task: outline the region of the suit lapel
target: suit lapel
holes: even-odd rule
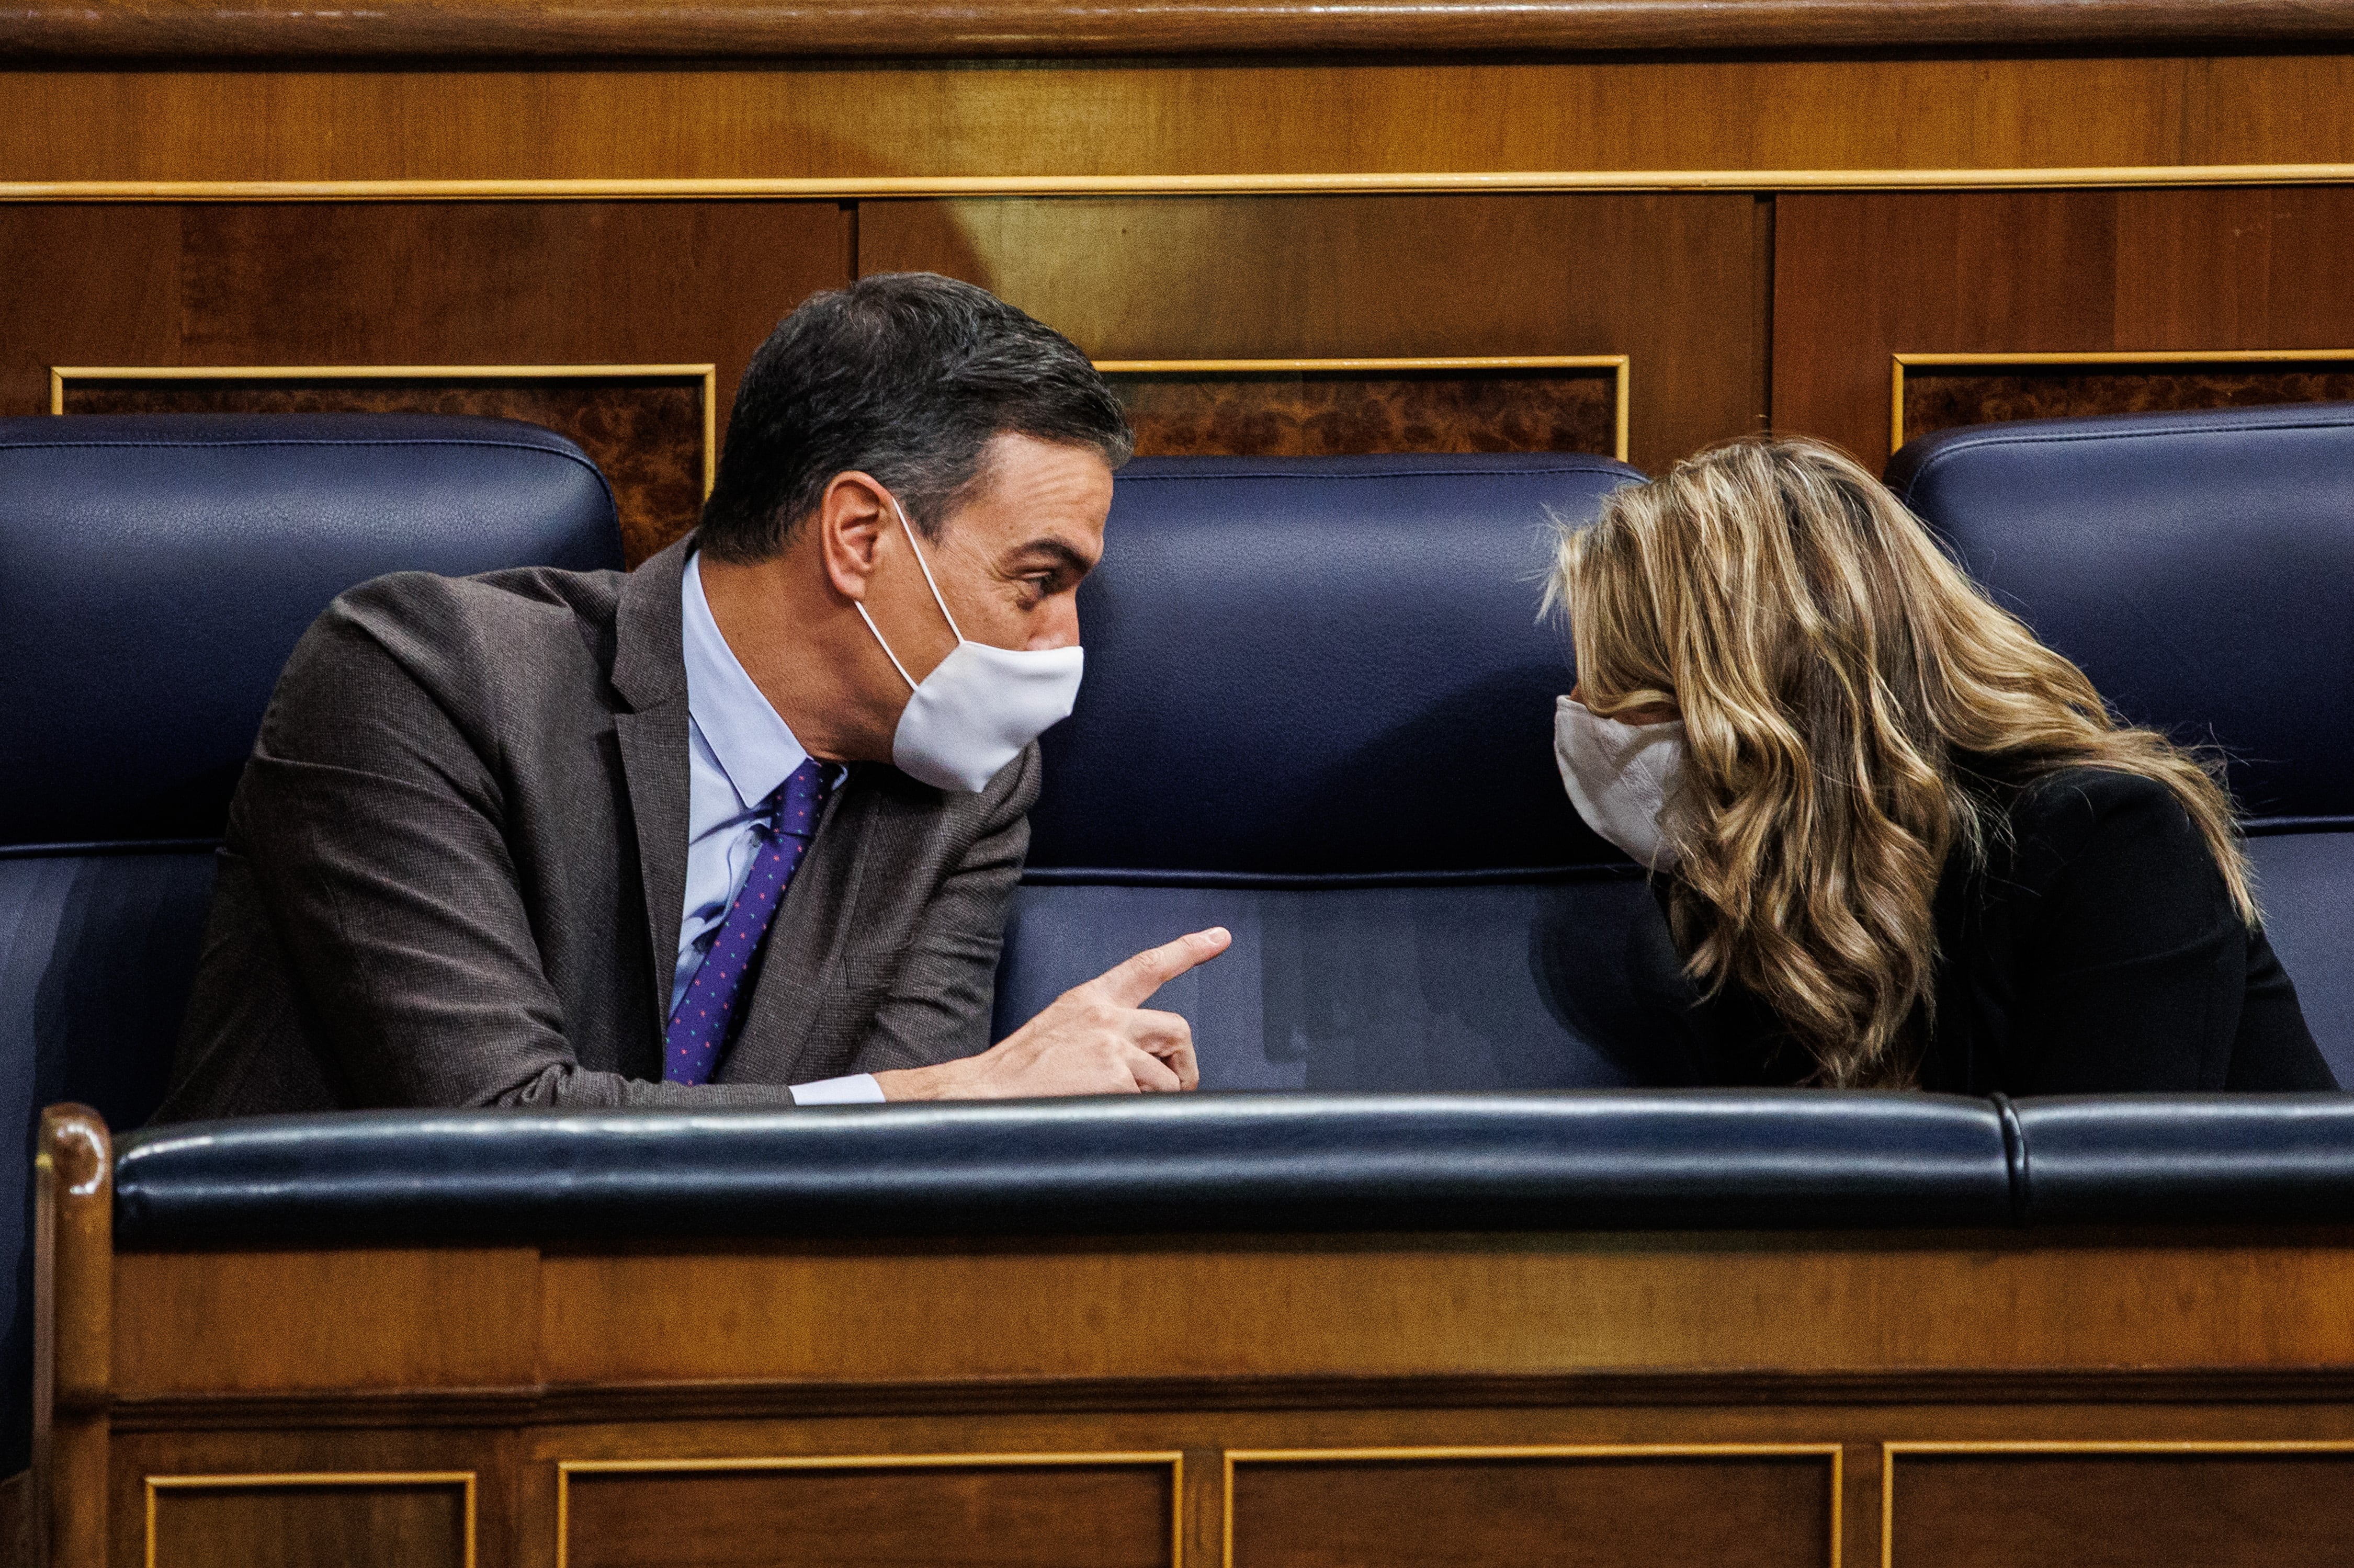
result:
[[[651,1030],[637,1050],[624,1041],[619,1069],[634,1077],[659,1079],[684,901],[689,818],[690,782],[687,694],[682,649],[682,577],[689,542],[681,540],[645,563],[625,579],[616,616],[613,684],[628,707],[615,715],[615,727],[631,818],[645,916],[642,937],[648,944],[655,986],[648,1000]]]

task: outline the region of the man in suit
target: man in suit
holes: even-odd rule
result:
[[[1132,959],[990,1047],[994,969],[1041,776],[1034,735],[1068,712],[1080,661],[1076,588],[1100,556],[1113,471],[1130,450],[1125,415],[1086,358],[1064,338],[978,288],[923,274],[875,277],[805,302],[757,353],[737,396],[717,481],[697,532],[629,574],[520,569],[461,579],[397,573],[343,594],[302,638],[281,680],[230,810],[207,940],[163,1120],[371,1106],[685,1106],[1154,1091],[1194,1086],[1193,1045],[1183,1019],[1140,1005],[1165,980],[1225,949],[1225,931],[1198,932]]]

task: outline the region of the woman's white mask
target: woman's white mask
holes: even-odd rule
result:
[[[860,602],[856,609],[912,693],[895,732],[893,761],[903,772],[936,788],[976,793],[1045,729],[1070,715],[1084,673],[1084,649],[1009,650],[968,641],[958,627],[902,509],[890,499],[934,598],[958,644],[919,683],[912,678]]]
[[[1681,788],[1687,763],[1685,727],[1681,720],[1638,726],[1597,715],[1567,695],[1558,698],[1554,752],[1563,780],[1576,810],[1593,830],[1641,865],[1661,873],[1672,868],[1677,856],[1665,819]]]

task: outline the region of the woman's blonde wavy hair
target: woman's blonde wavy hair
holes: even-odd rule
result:
[[[2052,770],[2085,765],[2141,775],[2168,786],[2204,836],[2243,916],[2257,919],[2245,859],[2219,767],[2152,731],[2119,726],[2084,673],[1987,598],[1898,500],[1850,458],[1812,440],[1747,439],[1690,457],[1662,479],[1612,493],[1594,524],[1564,534],[1546,602],[1568,613],[1584,703],[1603,716],[1667,703],[1681,711],[1690,758],[1685,785],[1668,817],[1677,856],[1670,918],[1689,974],[1710,992],[1734,980],[1765,1001],[1819,1065],[1814,1082],[1838,1086],[1900,1086],[1913,1083],[1934,1016],[1937,943],[1932,904],[1952,851],[1980,865],[2017,789]]]

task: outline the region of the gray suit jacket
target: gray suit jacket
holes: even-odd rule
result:
[[[523,568],[458,580],[409,572],[375,580],[341,596],[302,638],[281,677],[231,807],[203,956],[161,1121],[362,1107],[788,1104],[790,1083],[949,1060],[986,1048],[1005,909],[1022,867],[1041,769],[1034,746],[977,795],[942,793],[883,765],[855,764],[834,794],[775,920],[737,1040],[706,1087],[659,1082],[684,895],[689,802],[688,708],[681,636],[682,543],[628,575]]]

